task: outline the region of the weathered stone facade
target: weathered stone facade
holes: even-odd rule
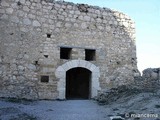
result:
[[[110,88],[124,84],[128,84],[133,81],[137,69],[134,22],[125,14],[106,8],[102,8],[81,4],[76,4],[64,2],[41,0],[1,0],[0,3],[0,97],[14,97],[32,99],[65,99],[66,73],[70,69],[78,67],[87,69],[92,72],[90,83],[90,97],[92,98],[96,96],[98,92],[106,88]],[[42,82],[41,79],[42,76],[49,76],[48,81]],[[86,59],[86,55],[91,56]],[[89,54],[87,54],[87,50],[89,50]],[[69,51],[67,53],[63,51]]]

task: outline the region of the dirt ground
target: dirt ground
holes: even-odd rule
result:
[[[27,101],[21,100],[23,101],[9,100],[4,100],[4,99],[0,101],[0,119],[3,120],[106,120],[108,116],[107,115],[103,106],[98,105],[96,101],[90,100],[76,100],[56,101],[43,100],[39,101]]]
[[[156,94],[150,93],[139,93],[141,94],[136,94],[124,97],[119,98],[116,102],[112,102],[105,105],[100,105],[96,102],[98,101],[90,100],[77,100],[55,101],[44,100],[36,101],[22,100],[12,99],[7,99],[1,98],[0,101],[0,120],[110,120],[111,115],[112,116],[119,116],[124,117],[125,120],[160,120],[160,96]],[[119,119],[114,119],[117,120],[121,120]]]

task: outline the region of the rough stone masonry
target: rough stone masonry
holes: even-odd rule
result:
[[[67,80],[68,71],[74,71],[78,77],[76,71],[76,67],[84,71],[90,71],[91,74],[89,78],[89,98],[94,98],[101,91],[107,88],[117,87],[115,86],[130,84],[134,80],[134,76],[137,75],[137,70],[135,38],[135,30],[134,23],[130,18],[130,17],[120,12],[106,8],[102,8],[95,6],[91,6],[84,4],[74,4],[74,3],[50,0],[0,0],[0,97],[11,97],[31,99],[66,99],[66,94],[71,94],[66,92]],[[70,79],[75,77],[74,73],[69,76]],[[73,88],[69,88],[70,92]]]

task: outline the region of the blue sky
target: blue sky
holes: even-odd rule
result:
[[[135,21],[136,25],[136,37],[137,53],[138,69],[141,71],[145,69],[146,68],[153,68],[160,67],[160,0],[64,0],[67,1],[77,3],[83,3],[96,6],[105,7],[106,7],[120,11],[128,15]]]

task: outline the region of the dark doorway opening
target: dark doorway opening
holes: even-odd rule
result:
[[[91,77],[91,71],[88,70],[88,69],[77,67],[78,68],[74,68],[67,71],[66,76],[66,99],[89,99],[90,97],[91,79],[90,81]]]

